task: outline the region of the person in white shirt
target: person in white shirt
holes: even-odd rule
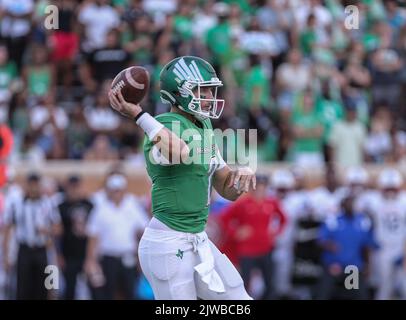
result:
[[[278,106],[283,109],[288,109],[290,110],[293,106],[294,98],[294,94],[305,90],[311,80],[311,69],[308,65],[304,63],[301,52],[296,49],[292,49],[288,54],[288,58],[286,62],[282,63],[278,68],[276,72],[276,77],[277,85],[280,90],[278,98]]]
[[[113,7],[109,5],[107,0],[94,0],[87,3],[79,12],[78,21],[84,26],[86,39],[83,49],[87,52],[101,48],[105,45],[107,33],[112,29],[117,28],[120,24],[120,18],[118,12]]]
[[[367,134],[365,125],[357,119],[357,107],[353,102],[348,100],[345,105],[345,119],[337,121],[332,127],[328,142],[330,147],[331,157],[336,164],[344,168],[356,166],[361,166],[364,161],[364,145]]]
[[[110,107],[106,92],[100,92],[97,97],[96,105],[92,106],[86,106],[84,110],[85,119],[88,125],[92,132],[101,133],[110,133],[119,128],[121,122],[119,117]]]
[[[134,299],[134,288],[137,277],[137,254],[138,242],[147,223],[147,217],[145,212],[141,206],[135,201],[135,197],[127,192],[127,180],[123,175],[115,174],[108,177],[106,183],[107,195],[104,199],[100,198],[91,213],[87,227],[89,239],[85,264],[85,271],[89,278],[91,286],[94,290],[95,298],[107,299],[110,300],[115,298],[118,290],[120,287],[123,299]]]
[[[10,55],[10,59],[14,61],[19,71],[21,69],[23,57],[27,47],[29,35],[31,31],[32,25],[31,19],[34,11],[34,0],[0,0],[0,10],[2,14],[2,18],[0,24],[0,32],[2,39],[6,42]]]
[[[69,126],[69,117],[63,108],[57,105],[54,93],[49,93],[39,104],[32,107],[29,112],[30,127],[36,136],[38,136],[36,143],[42,150],[45,154],[49,154],[56,145],[62,145],[63,143],[62,139],[64,130]]]
[[[403,179],[400,173],[394,169],[389,168],[383,170],[378,177],[378,186],[381,191],[371,206],[374,220],[374,232],[379,246],[379,250],[376,254],[377,280],[378,289],[376,299],[383,300],[391,299],[397,287],[405,300],[406,297],[405,276],[405,271],[402,267],[401,260],[405,253],[406,243],[406,203],[404,194],[400,190],[403,184]]]

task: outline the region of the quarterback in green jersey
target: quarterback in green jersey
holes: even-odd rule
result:
[[[230,200],[235,200],[243,193],[254,187],[256,183],[254,171],[247,167],[241,167],[233,170],[224,161],[215,142],[211,120],[219,118],[224,106],[224,100],[217,98],[217,89],[223,85],[212,66],[206,61],[198,57],[190,56],[177,57],[165,65],[160,74],[160,99],[171,106],[170,112],[153,117],[144,111],[140,106],[125,101],[120,91],[108,93],[112,108],[134,121],[145,131],[144,151],[148,173],[152,181],[152,210],[153,216],[141,239],[138,250],[141,268],[152,288],[156,299],[252,299],[246,292],[241,276],[230,261],[207,237],[205,229],[209,211],[211,191],[213,187],[223,197]]]

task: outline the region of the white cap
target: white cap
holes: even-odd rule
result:
[[[366,170],[362,167],[352,167],[346,172],[345,181],[346,185],[355,184],[360,184],[364,185],[367,184],[368,180],[368,174]]]
[[[293,175],[290,171],[283,169],[278,169],[273,172],[271,179],[271,184],[273,188],[283,188],[290,189],[294,187],[295,183],[295,179]]]
[[[112,190],[121,190],[126,188],[127,186],[127,182],[126,178],[122,175],[118,174],[114,174],[109,177],[108,178],[106,182],[106,188]]]
[[[390,168],[389,168],[382,170],[379,176],[378,180],[378,184],[379,188],[383,189],[390,188],[400,188],[403,184],[403,180],[402,176],[398,170]]]

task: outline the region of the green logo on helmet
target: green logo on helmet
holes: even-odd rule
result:
[[[189,56],[185,56],[174,59],[164,66],[160,74],[160,83],[161,87],[160,94],[162,102],[170,104],[179,108],[184,111],[194,115],[198,119],[203,120],[207,118],[211,118],[216,119],[220,117],[224,106],[224,99],[217,99],[217,89],[223,85],[218,78],[214,69],[208,62],[198,57]],[[200,91],[202,87],[209,87],[214,89],[213,97],[209,99],[201,96]],[[209,108],[202,110],[202,102],[209,103]]]

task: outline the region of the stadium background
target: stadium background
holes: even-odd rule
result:
[[[364,167],[370,174],[367,184],[368,188],[376,188],[376,179],[382,168],[395,167],[404,173],[406,164],[406,13],[401,1],[275,0],[266,1],[232,0],[225,1],[127,0],[62,1],[4,0],[0,2],[0,64],[1,182],[3,186],[2,201],[6,200],[10,185],[23,185],[27,173],[40,172],[44,179],[44,191],[52,195],[63,191],[64,182],[70,174],[79,174],[83,177],[87,196],[100,189],[109,170],[120,162],[129,183],[129,191],[137,195],[149,211],[149,183],[144,166],[141,148],[143,134],[134,124],[115,114],[109,107],[107,93],[111,79],[127,65],[144,65],[151,73],[151,89],[142,106],[154,115],[168,110],[160,101],[158,92],[160,68],[167,62],[178,55],[199,55],[214,65],[225,85],[222,92],[226,105],[222,118],[213,124],[218,128],[254,128],[258,130],[258,149],[259,171],[272,177],[272,172],[279,168],[285,168],[304,178],[304,189],[324,187],[326,170],[333,170],[339,184],[346,184],[346,172],[352,167]],[[54,3],[59,10],[59,30],[48,30],[44,27],[45,7]],[[346,5],[356,5],[359,10],[359,29],[347,30],[344,23],[346,16],[344,9]],[[358,140],[351,134],[339,135],[354,129],[350,126],[337,128],[351,111],[356,113],[354,133],[361,133]],[[298,133],[304,128],[312,132],[311,138],[305,138]],[[236,148],[237,140],[224,148]]]

